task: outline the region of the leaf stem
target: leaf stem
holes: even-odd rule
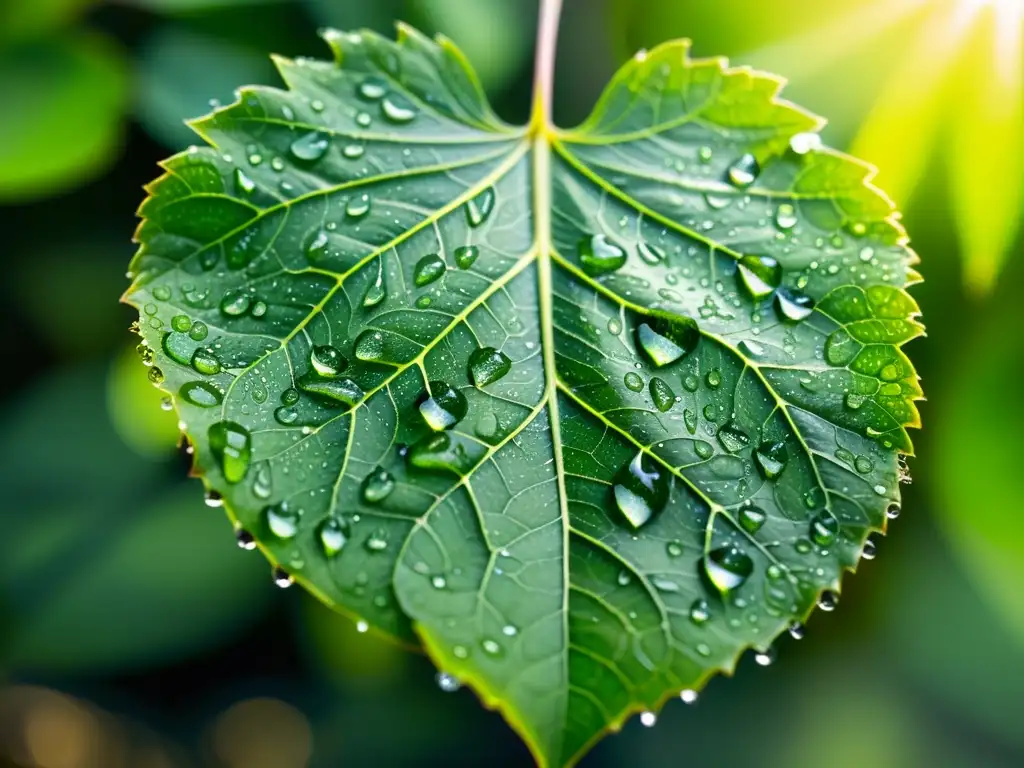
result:
[[[530,126],[534,130],[543,130],[549,127],[552,101],[556,47],[562,0],[541,0],[535,59],[533,107]]]

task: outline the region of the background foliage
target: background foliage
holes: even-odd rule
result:
[[[0,214],[7,268],[0,307],[10,363],[1,385],[0,449],[0,764],[51,768],[205,766],[260,768],[351,765],[526,764],[526,751],[495,714],[484,712],[469,693],[441,694],[426,661],[380,644],[296,591],[276,591],[262,558],[236,549],[225,516],[203,506],[198,484],[185,478],[174,425],[131,348],[130,309],[119,306],[136,207],[159,159],[191,141],[177,121],[206,111],[210,98],[226,102],[242,82],[275,83],[264,52],[326,56],[316,26],[390,28],[395,17],[454,38],[477,67],[501,116],[520,122],[528,111],[534,0],[122,0],[6,0],[0,9]],[[637,49],[674,36],[692,36],[695,55],[726,54],[791,76],[790,97],[833,120],[825,139],[883,164],[880,183],[896,193],[928,281],[915,289],[931,334],[909,349],[930,393],[902,515],[870,564],[846,582],[840,610],[814,616],[806,640],[781,644],[778,663],[765,671],[746,659],[734,680],[714,680],[696,706],[670,705],[650,732],[635,722],[592,752],[583,765],[676,765],[682,756],[711,765],[850,765],[1012,766],[1024,761],[1019,705],[1024,699],[1024,511],[1016,493],[1016,440],[1024,423],[1016,382],[1024,370],[1024,345],[1013,331],[1024,318],[1013,292],[1024,268],[1019,250],[1020,193],[1021,15],[1005,0],[863,0],[688,3],[665,0],[568,0],[560,55],[556,115],[563,126],[581,119],[616,66]]]

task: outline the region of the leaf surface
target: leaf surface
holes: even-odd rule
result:
[[[781,81],[717,60],[690,60],[686,42],[668,43],[629,63],[615,76],[590,119],[575,130],[508,127],[493,115],[460,52],[403,27],[395,44],[371,33],[326,33],[336,61],[277,61],[289,90],[242,89],[239,102],[194,124],[211,145],[172,157],[143,207],[130,302],[139,307],[152,379],[171,393],[196,452],[196,471],[281,571],[339,609],[401,642],[423,645],[440,667],[500,708],[544,765],[572,764],[603,732],[734,665],[744,648],[766,648],[857,563],[867,537],[899,502],[899,454],[912,452],[905,427],[917,425],[918,377],[899,347],[922,332],[905,286],[915,281],[914,258],[886,197],[867,184],[871,169],[816,142],[820,120],[776,98]]]

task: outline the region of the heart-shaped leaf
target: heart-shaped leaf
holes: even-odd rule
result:
[[[912,450],[905,428],[917,424],[918,377],[899,347],[922,332],[905,286],[915,281],[914,258],[886,197],[867,184],[870,168],[819,144],[820,120],[777,98],[780,80],[715,60],[690,60],[685,42],[669,43],[633,60],[615,76],[590,119],[573,131],[554,129],[542,114],[526,128],[507,127],[493,115],[472,72],[453,45],[402,27],[396,43],[372,34],[325,33],[336,61],[277,61],[289,89],[243,88],[237,103],[193,125],[211,145],[171,157],[144,205],[129,301],[139,308],[152,380],[172,394],[196,456],[195,470],[224,503],[244,542],[255,541],[278,568],[279,583],[299,582],[330,604],[402,642],[422,643],[441,668],[502,710],[544,764],[571,764],[605,731],[683,691],[687,698],[749,646],[762,650],[820,600],[833,607],[841,572],[856,565],[869,536],[899,504],[899,456]]]

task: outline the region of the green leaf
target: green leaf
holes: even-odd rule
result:
[[[15,200],[22,202],[86,181],[101,172],[114,157],[119,147],[122,117],[128,89],[127,74],[121,52],[107,39],[87,33],[77,33],[58,40],[22,45],[0,51],[0,91],[5,97],[4,118],[0,125],[0,201]]]
[[[777,98],[780,80],[713,60],[690,60],[687,42],[669,43],[629,62],[609,85],[590,119],[572,132],[549,128],[543,115],[521,130],[496,119],[458,49],[401,26],[397,44],[372,33],[325,33],[336,61],[277,61],[289,89],[243,88],[239,102],[193,125],[211,145],[172,157],[144,203],[128,301],[142,310],[141,330],[155,357],[154,379],[172,395],[195,450],[195,470],[281,572],[375,630],[407,643],[421,643],[439,666],[501,710],[545,766],[573,763],[604,732],[723,671],[730,672],[745,648],[765,649],[857,563],[867,538],[899,503],[899,456],[913,450],[905,428],[917,425],[918,377],[899,347],[922,332],[905,286],[917,280],[913,254],[886,198],[866,183],[872,169],[813,141],[822,121]]]

